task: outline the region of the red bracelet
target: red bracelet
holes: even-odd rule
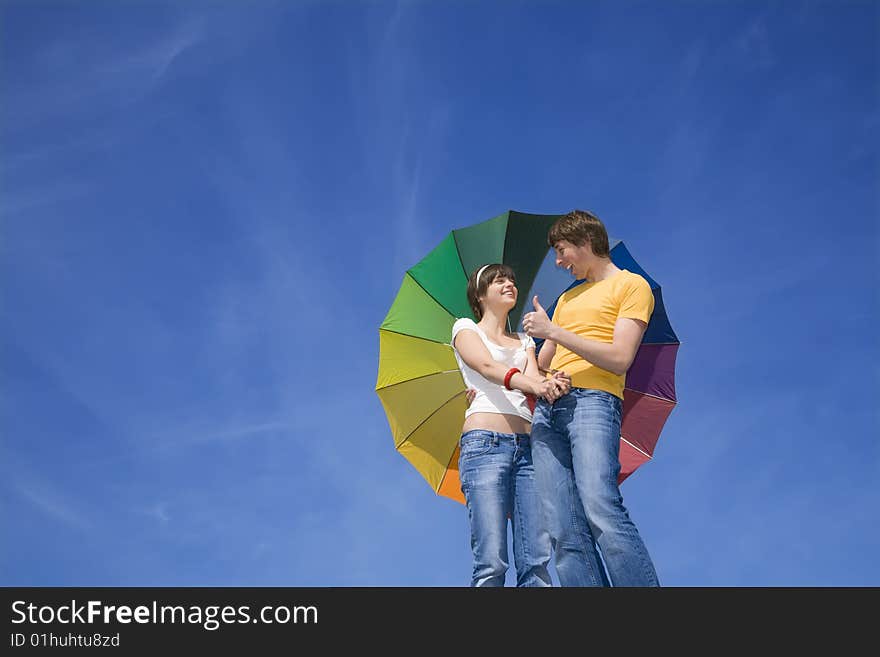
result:
[[[513,390],[510,386],[510,381],[513,375],[517,373],[522,373],[518,368],[514,367],[509,370],[506,374],[504,378],[504,387],[509,390]]]

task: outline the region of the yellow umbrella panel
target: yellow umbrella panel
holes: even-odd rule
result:
[[[404,328],[391,311],[380,329],[380,362],[376,389],[385,410],[397,449],[427,481],[435,492],[464,503],[458,476],[458,442],[466,408],[465,385],[450,345],[436,340],[442,335],[450,336],[454,318],[441,308],[407,276],[392,310],[400,300],[412,309],[416,305],[422,307],[411,316],[428,321],[406,322],[407,331],[421,326],[428,329],[429,337],[425,338],[394,332]]]

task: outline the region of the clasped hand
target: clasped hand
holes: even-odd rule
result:
[[[554,371],[551,377],[544,379],[540,385],[539,392],[536,396],[552,403],[569,392],[571,387],[571,377],[562,371]],[[466,392],[466,397],[467,405],[470,406],[474,399],[477,391],[470,387]]]
[[[540,391],[537,396],[544,399],[550,403],[552,403],[569,392],[571,387],[571,378],[565,372],[559,371],[554,371],[551,377],[544,379]]]

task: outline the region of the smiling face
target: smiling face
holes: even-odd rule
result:
[[[513,270],[507,265],[497,263],[485,265],[474,270],[468,280],[467,291],[468,302],[472,310],[474,318],[479,322],[485,310],[491,307],[496,313],[509,312],[516,304],[518,292],[516,286],[516,279]]]
[[[518,293],[514,280],[504,275],[500,274],[489,283],[484,296],[480,299],[482,308],[497,308],[509,312],[516,304]]]
[[[593,255],[591,246],[588,242],[581,246],[578,246],[566,240],[559,240],[554,245],[554,249],[556,253],[556,266],[567,270],[576,279],[581,279],[586,277],[589,263]]]

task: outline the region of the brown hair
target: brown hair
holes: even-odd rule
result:
[[[607,232],[601,220],[589,211],[579,210],[573,210],[553,223],[548,234],[548,245],[552,248],[561,240],[565,240],[576,246],[582,246],[588,242],[591,246],[593,254],[600,257],[610,257],[609,242]]]
[[[476,268],[469,277],[467,285],[467,298],[474,315],[478,322],[482,319],[483,312],[479,300],[479,298],[485,295],[490,284],[498,277],[504,277],[510,279],[515,285],[516,281],[513,269],[506,264],[488,264],[480,276],[479,285],[476,279],[483,266]]]

